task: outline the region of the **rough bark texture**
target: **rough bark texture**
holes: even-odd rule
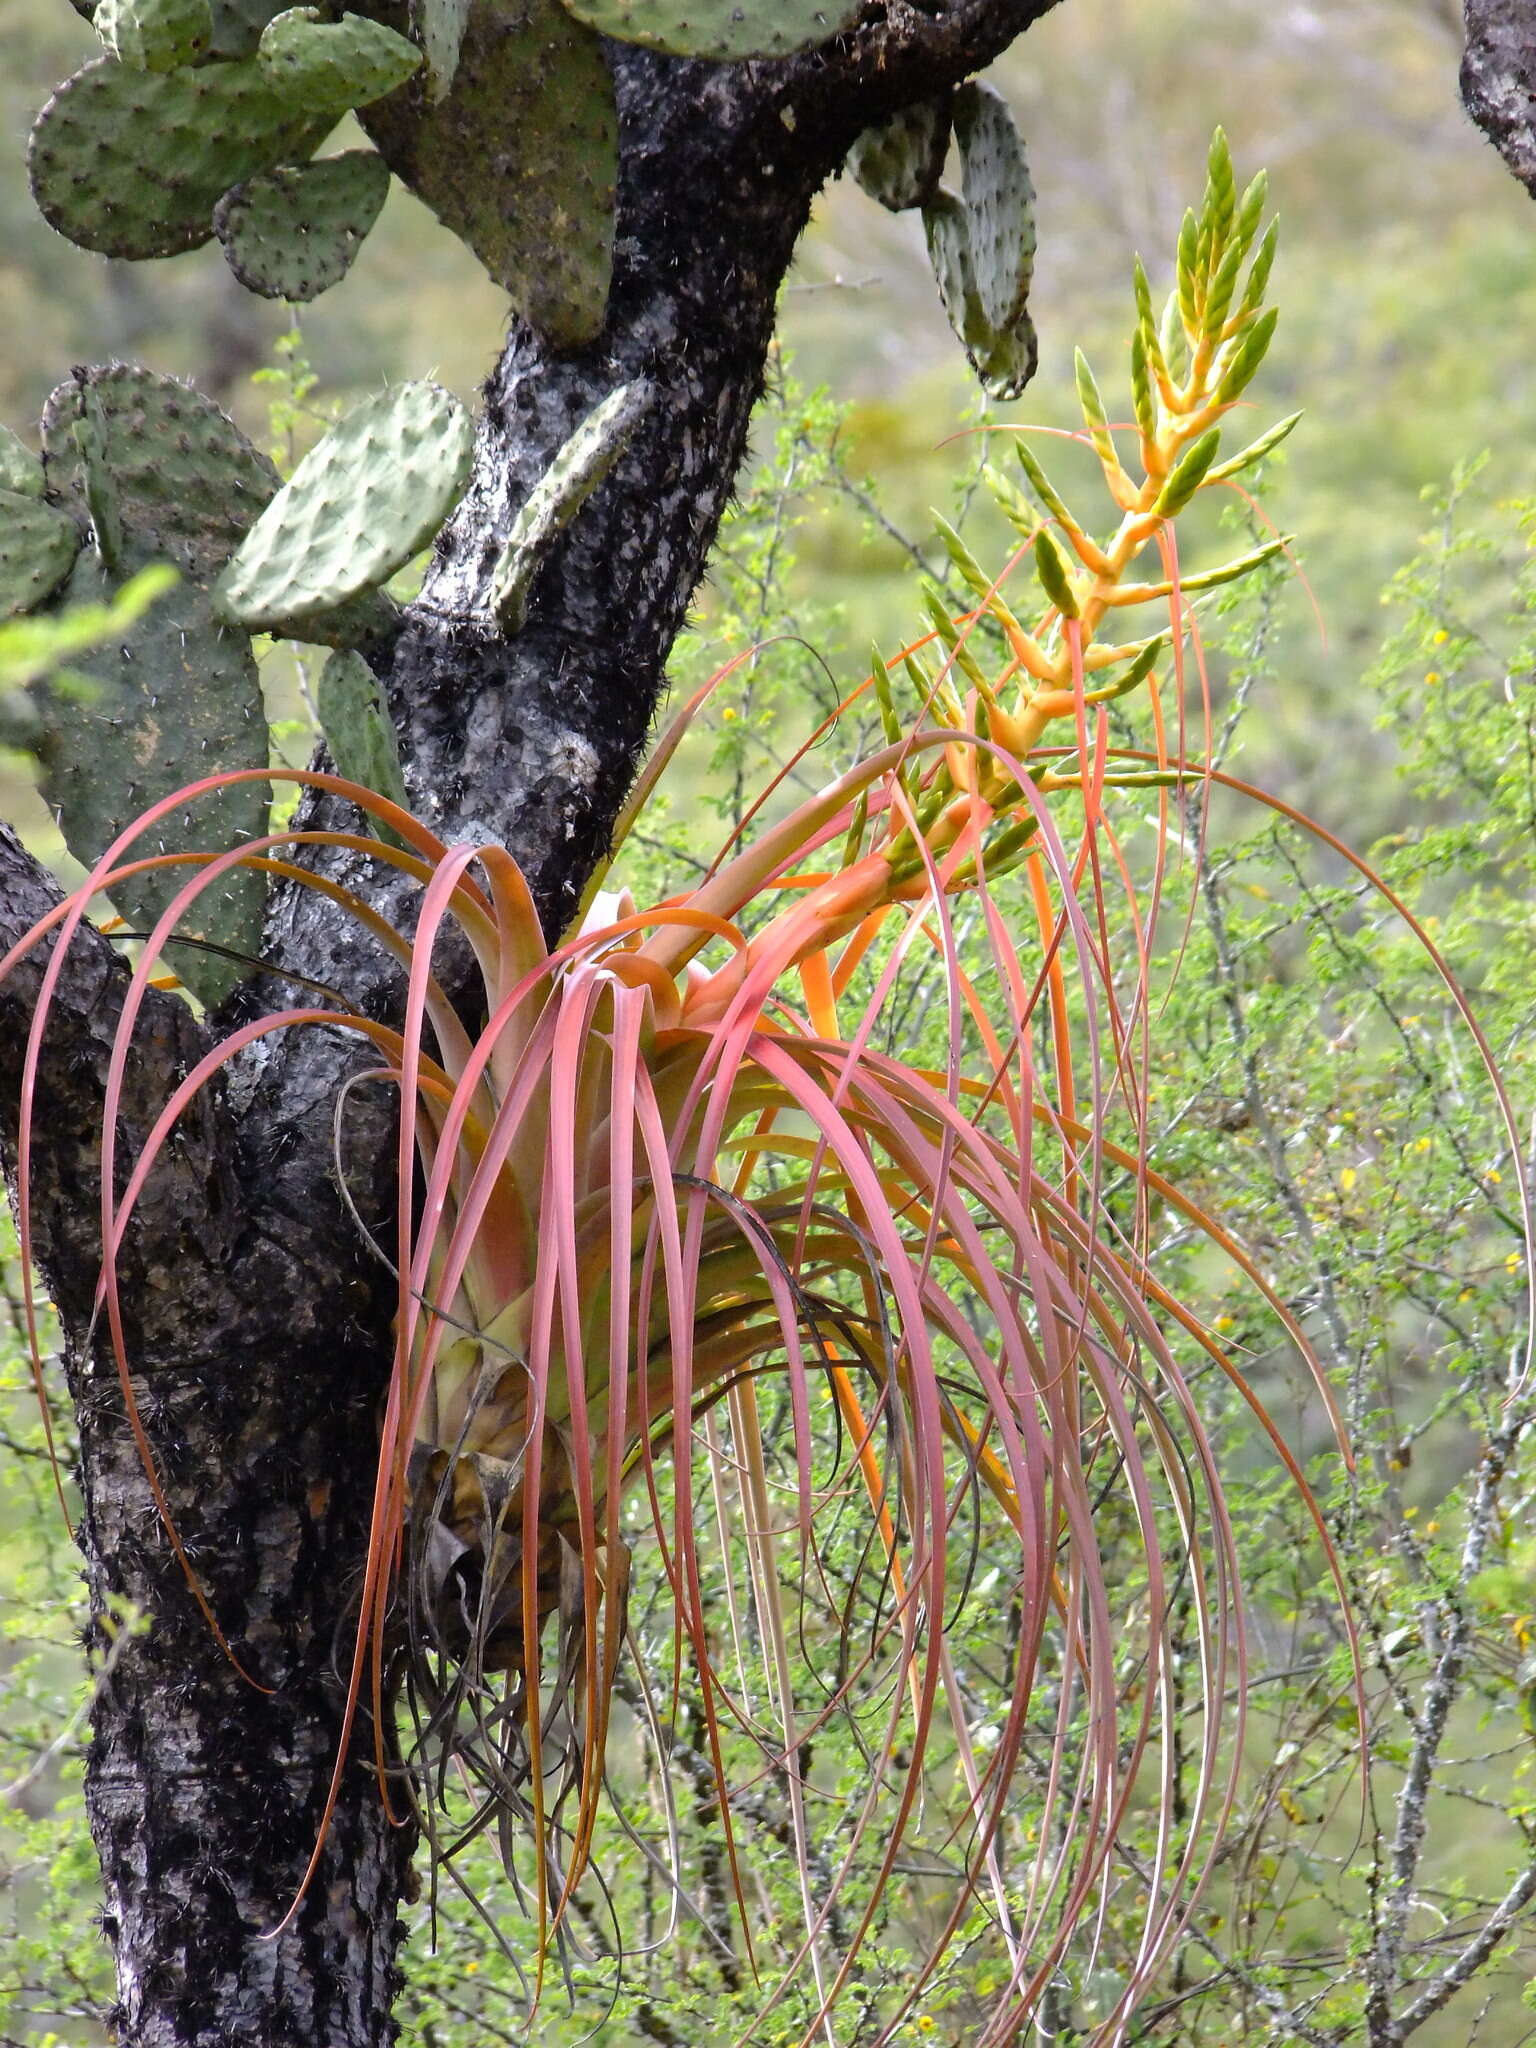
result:
[[[151,1619],[146,1634],[113,1661],[96,1708],[87,1793],[108,1896],[104,1927],[119,1956],[119,2037],[127,2043],[346,2043],[382,2040],[397,1983],[395,1911],[412,1844],[387,1826],[375,1783],[361,1762],[342,1802],[306,1907],[292,1932],[266,1941],[286,1913],[315,1840],[340,1730],[333,1653],[362,1544],[385,1311],[355,1271],[355,1246],[320,1213],[305,1265],[282,1240],[223,1103],[211,1099],[150,1185],[143,1227],[132,1235],[123,1289],[135,1391],[176,1525],[218,1621],[258,1691],[219,1649],[169,1546],[129,1431],[117,1372],[105,1348],[86,1343],[95,1279],[99,1097],[126,975],[108,946],[77,944],[58,992],[36,1099],[40,1141],[38,1249],[67,1333],[66,1372],[79,1423],[84,1513],[80,1529],[95,1610],[123,1598]],[[202,1030],[177,999],[152,1000],[119,1116],[119,1142],[131,1156],[169,1087],[202,1048]],[[8,834],[0,838],[0,945],[9,946],[47,907],[54,891]],[[23,969],[0,987],[0,1080],[10,1137],[38,969]]]
[[[287,1932],[273,1940],[318,1832],[337,1738],[352,1589],[363,1553],[390,1302],[332,1188],[331,1102],[350,1052],[337,1038],[309,1034],[242,1072],[190,1122],[150,1188],[124,1271],[135,1385],[176,1523],[248,1683],[213,1639],[168,1544],[132,1443],[111,1358],[87,1339],[97,1270],[95,1166],[101,1095],[124,974],[106,944],[86,934],[61,985],[39,1083],[38,1246],[69,1336],[68,1370],[82,1435],[83,1544],[94,1603],[126,1597],[150,1622],[115,1664],[97,1707],[87,1795],[104,1868],[121,1985],[120,2038],[150,2048],[361,2048],[389,2040],[410,1832],[386,1825],[361,1728],[319,1871]],[[559,927],[603,845],[651,727],[668,649],[681,626],[745,445],[783,275],[815,193],[864,126],[985,66],[1051,0],[873,0],[855,34],[798,60],[733,67],[685,64],[610,45],[622,116],[618,259],[608,327],[592,347],[562,356],[519,326],[489,382],[473,484],[388,658],[387,682],[413,797],[446,837],[504,840],[524,863],[551,931]],[[525,631],[506,640],[485,613],[489,570],[527,490],[577,421],[617,385],[643,375],[655,396],[627,454],[538,575]],[[360,1007],[388,1008],[393,985],[385,957],[299,892],[274,907],[271,956],[346,989]],[[166,997],[147,1010],[120,1119],[126,1153],[206,1039],[186,1008]],[[0,940],[8,945],[52,900],[51,886],[11,839],[0,840]],[[9,1140],[37,972],[27,968],[0,988],[0,1072]],[[349,1177],[368,1174],[370,1132],[362,1129]],[[281,993],[277,981],[235,999],[246,1010]]]
[[[1503,158],[1514,176],[1536,197],[1536,9],[1531,0],[1465,0],[1466,46],[1461,69],[1461,90],[1466,109]]]

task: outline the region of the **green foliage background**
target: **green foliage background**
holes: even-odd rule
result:
[[[1361,1452],[1345,1472],[1287,1346],[1223,1264],[1159,1218],[1160,1256],[1245,1361],[1318,1488],[1360,1618],[1374,1774],[1363,1819],[1347,1649],[1320,1550],[1231,1397],[1211,1384],[1209,1424],[1232,1471],[1257,1616],[1251,1765],[1233,1848],[1138,2039],[1199,2047],[1293,2034],[1274,2015],[1298,2015],[1329,2044],[1359,2039],[1374,1827],[1388,1833],[1427,1678],[1451,1615],[1472,1617],[1472,1653],[1453,1708],[1408,1930],[1418,1969],[1447,1962],[1536,1843],[1536,1566],[1528,1472],[1516,1461],[1478,1571],[1463,1560],[1466,1475],[1500,1422],[1525,1310],[1508,1157],[1452,1008],[1401,923],[1295,829],[1222,797],[1212,805],[1202,880],[1187,857],[1202,818],[1175,818],[1149,1091],[1154,1158],[1253,1248],[1329,1364]],[[1130,253],[1166,251],[1217,119],[1244,168],[1268,163],[1285,230],[1265,404],[1308,417],[1266,482],[1265,513],[1299,545],[1315,607],[1278,575],[1209,628],[1214,722],[1229,764],[1375,853],[1472,991],[1521,1112],[1529,1116],[1536,998],[1536,575],[1535,438],[1536,218],[1456,105],[1457,8],[1430,0],[1275,9],[1258,0],[1069,0],[997,72],[1028,133],[1039,190],[1041,377],[1010,417],[1070,425],[1070,344],[1089,347],[1108,391],[1121,382]],[[750,641],[787,636],[731,680],[671,774],[630,867],[653,882],[712,847],[774,764],[865,667],[860,650],[914,625],[916,573],[942,566],[927,508],[963,513],[977,555],[999,560],[1008,538],[974,484],[985,420],[932,292],[918,231],[841,185],[828,195],[784,304],[785,371],[764,409],[756,468],[676,668],[689,685]],[[349,282],[304,315],[303,345],[320,382],[254,383],[285,323],[234,287],[218,251],[132,269],[80,256],[34,216],[18,166],[30,114],[87,47],[90,31],[54,0],[0,0],[0,320],[18,344],[0,362],[0,415],[22,430],[70,363],[128,355],[195,378],[266,441],[274,396],[296,446],[313,437],[316,409],[394,373],[435,374],[469,398],[497,346],[504,306],[467,256],[397,187]],[[0,1575],[0,2042],[96,2043],[110,1993],[79,1797],[78,1589],[15,1344],[0,1367]],[[750,1986],[690,1927],[672,1948],[637,1964],[612,2016],[549,2017],[540,2039],[704,2043],[753,2010]],[[443,2048],[518,2037],[509,1970],[474,1913],[448,1899],[429,1955],[430,1900],[418,1907],[406,2035]],[[1515,1939],[1415,2036],[1428,2048],[1513,2047],[1529,2026],[1536,1942]],[[979,1924],[912,2027],[912,2039],[963,2043],[990,1960]],[[1112,1998],[1123,1961],[1112,1920],[1101,1953],[1064,1971],[1055,2018],[1067,2042]],[[870,2013],[923,1919],[912,1900],[867,1959]],[[307,741],[303,678],[272,662],[294,759]],[[1153,803],[1119,818],[1134,869],[1149,871],[1158,827]],[[757,2038],[793,2040],[806,2014],[791,2006]],[[515,1943],[515,1913],[482,1873],[490,1909]],[[900,1022],[909,1046],[935,1025],[918,1009]],[[659,1911],[631,1871],[626,1910]]]

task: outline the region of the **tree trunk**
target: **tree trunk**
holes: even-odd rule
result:
[[[125,973],[104,942],[85,932],[60,983],[39,1076],[34,1180],[38,1255],[68,1334],[68,1376],[81,1430],[82,1527],[99,1663],[111,1604],[127,1600],[148,1624],[113,1656],[96,1704],[87,1786],[120,1978],[119,2039],[149,2048],[368,2048],[389,2040],[412,1832],[386,1819],[363,1718],[314,1878],[281,1935],[322,1822],[336,1747],[376,1454],[378,1395],[388,1369],[392,1283],[368,1254],[333,1188],[332,1101],[351,1054],[338,1033],[293,1037],[208,1097],[154,1175],[124,1261],[124,1303],[135,1391],[174,1525],[229,1650],[221,1648],[172,1549],[140,1461],[110,1353],[93,1329],[100,1104]],[[617,268],[607,329],[593,346],[563,356],[519,325],[488,385],[473,482],[384,666],[413,800],[445,838],[501,839],[525,866],[550,932],[560,929],[611,829],[657,709],[664,671],[742,456],[784,275],[814,195],[861,129],[913,99],[931,97],[992,60],[1051,0],[873,0],[856,34],[800,59],[729,67],[683,63],[610,44],[622,118]],[[525,630],[503,638],[484,609],[489,570],[527,491],[577,422],[619,384],[642,378],[652,396],[626,456],[539,573]],[[396,992],[390,963],[304,891],[274,902],[268,956],[344,989],[358,1008],[385,1013]],[[131,1157],[155,1111],[210,1037],[174,997],[147,1006],[120,1115],[120,1156]],[[8,1151],[39,969],[31,965],[0,986],[0,1048]],[[0,842],[0,942],[8,945],[55,899],[52,886],[9,837]],[[348,1145],[347,1182],[389,1208],[383,1105]],[[287,996],[276,979],[235,996],[229,1015]],[[407,169],[403,142],[379,122],[379,145]]]

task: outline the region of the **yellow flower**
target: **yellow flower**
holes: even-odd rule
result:
[[[1341,1172],[1339,1178],[1341,1187],[1344,1193],[1349,1193],[1356,1184],[1357,1176],[1356,1170],[1351,1167],[1344,1167]]]
[[[1441,628],[1436,630],[1432,637],[1433,644],[1442,645],[1446,643],[1450,636],[1446,629]]]
[[[721,716],[724,721],[733,721],[737,719],[739,715],[737,711],[734,707],[726,706],[722,711]]]
[[[1432,686],[1437,684],[1442,680],[1440,672],[1432,670],[1425,673],[1424,680],[1426,684]]]
[[[935,2030],[936,2023],[932,2016],[927,2014],[921,2014],[916,2021],[919,2032],[927,2033]]]
[[[1222,1314],[1215,1318],[1214,1328],[1222,1332],[1228,1332],[1235,1328],[1235,1318],[1227,1314]]]
[[[1507,1256],[1505,1262],[1505,1270],[1512,1275],[1520,1272],[1523,1262],[1522,1254],[1516,1251],[1511,1251]]]

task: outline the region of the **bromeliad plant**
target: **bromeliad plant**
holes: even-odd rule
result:
[[[356,802],[388,836],[293,830],[216,854],[134,855],[162,814],[263,773],[215,775],[147,810],[25,947],[59,934],[34,1029],[43,1034],[59,957],[94,897],[147,872],[188,871],[148,935],[124,1004],[102,1132],[102,1304],[133,1413],[115,1262],[154,1161],[197,1091],[266,1036],[306,1026],[355,1031],[372,1056],[348,1082],[399,1096],[395,1347],[350,1675],[348,1722],[368,1703],[385,1798],[416,1808],[443,1857],[492,1822],[527,1882],[538,1947],[587,1941],[604,1855],[659,1855],[628,1823],[621,1781],[647,1740],[665,1761],[685,1709],[699,1729],[749,1957],[745,1809],[772,1795],[798,1876],[806,2029],[831,2039],[865,1939],[897,1907],[920,1923],[925,1965],[867,1998],[879,2040],[892,2039],[949,1943],[981,1913],[1004,1959],[973,2038],[1014,2041],[1057,1977],[1075,1924],[1137,1895],[1140,1932],[1092,2038],[1119,2039],[1210,1870],[1242,1748],[1242,1593],[1215,1460],[1187,1374],[1192,1360],[1238,1369],[1148,1265],[1150,1207],[1180,1211],[1264,1286],[1241,1252],[1106,1128],[1113,1096],[1134,1107],[1137,1010],[1115,992],[1102,896],[1079,902],[1114,788],[1195,774],[1163,749],[1151,768],[1116,767],[1105,707],[1182,669],[1197,591],[1247,572],[1283,544],[1181,578],[1172,523],[1194,498],[1260,459],[1292,421],[1218,461],[1221,426],[1269,344],[1262,179],[1239,198],[1219,135],[1203,205],[1180,239],[1177,287],[1159,326],[1138,266],[1132,433],[1113,428],[1080,358],[1082,412],[1120,523],[1096,541],[1019,440],[1027,497],[994,477],[1044,594],[1029,624],[952,532],[949,547],[978,602],[871,672],[887,742],[676,896],[643,911],[619,896],[549,948],[519,868],[496,846],[445,846],[397,803],[331,775],[292,778]],[[114,1103],[146,987],[202,896],[236,868],[320,890],[396,953],[407,985],[398,1026],[323,999],[240,1025],[175,1090],[139,1156],[119,1173]],[[348,888],[299,863],[317,845],[384,864],[420,889],[409,937]],[[936,959],[945,1017],[933,1061],[904,1060],[880,1041],[897,987]],[[1192,1738],[1204,1746],[1200,1798],[1138,1855],[1126,1824]],[[451,1000],[433,967],[450,932],[469,945],[477,983]],[[1171,1649],[1177,1615],[1199,1645],[1198,1712]],[[863,1761],[851,1790],[818,1764],[830,1731]],[[388,1721],[400,1681],[410,1702],[405,1769],[394,1764]],[[1142,1569],[1127,1589],[1106,1561],[1130,1539]],[[1158,630],[1125,635],[1120,614],[1156,604]],[[646,774],[619,838],[652,792],[676,733]],[[1076,845],[1049,798],[1080,805]],[[470,1802],[451,1821],[450,1765]],[[993,1587],[1007,1624],[976,1614]],[[904,715],[895,675],[920,692]],[[1302,1358],[1306,1339],[1271,1297]]]

